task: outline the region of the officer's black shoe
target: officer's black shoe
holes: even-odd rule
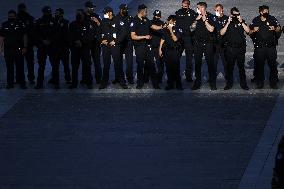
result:
[[[210,89],[213,90],[217,90],[216,83],[210,83]]]
[[[77,87],[77,85],[76,84],[72,84],[67,88],[72,89],[76,89]]]
[[[38,83],[35,87],[35,89],[43,89],[43,84]]]
[[[256,77],[255,77],[251,79],[251,82],[254,83],[257,81]]]
[[[93,89],[93,85],[91,84],[87,84],[87,89]]]
[[[51,78],[50,80],[49,78],[48,84],[55,84],[55,81]]]
[[[270,88],[273,89],[279,89],[278,85],[276,84],[278,83],[270,83]]]
[[[127,84],[123,82],[124,83],[120,83],[120,85],[122,88],[123,89],[128,89],[128,88]]]
[[[191,89],[194,90],[199,90],[201,88],[201,84],[195,83]]]
[[[99,87],[99,90],[106,89],[107,87],[107,85],[102,83]]]
[[[81,80],[80,83],[81,84],[85,84],[87,82],[85,80]]]
[[[96,84],[99,85],[101,82],[101,80],[96,80]]]
[[[10,89],[14,88],[14,85],[10,84],[8,84],[7,86],[6,84],[6,89]]]
[[[120,82],[116,79],[112,81],[112,84],[116,84]]]
[[[169,91],[167,90],[173,90],[174,88],[175,87],[171,85],[167,85],[165,88],[165,90]]]
[[[256,88],[259,89],[263,89],[264,87],[264,83],[257,82],[259,83],[256,84]]]
[[[178,90],[184,90],[182,86],[183,85],[177,85],[176,88]]]
[[[248,88],[247,84],[242,84],[241,87],[243,90],[249,90],[249,86]]]
[[[224,90],[228,90],[232,89],[233,85],[231,84],[226,84],[226,87],[225,85]]]

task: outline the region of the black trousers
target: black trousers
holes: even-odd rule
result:
[[[202,71],[202,63],[203,53],[208,66],[209,82],[212,83],[216,83],[216,68],[214,64],[214,48],[213,43],[205,43],[207,44],[201,43],[196,43],[194,47],[195,69],[196,83],[197,84],[201,84],[202,80],[201,81]]]
[[[137,85],[141,86],[142,85],[144,84],[144,70],[145,66],[146,66],[149,72],[153,86],[157,85],[157,78],[155,69],[154,58],[154,53],[151,47],[151,46],[145,44],[143,45],[137,45],[135,46],[135,50],[137,66]]]
[[[14,84],[14,79],[15,65],[16,67],[16,74],[17,82],[20,84],[25,84],[24,64],[24,57],[22,54],[22,53],[21,49],[16,48],[12,48],[10,49],[4,48],[5,54],[4,56],[6,64],[7,72],[7,84],[13,86]]]
[[[265,61],[267,61],[268,65],[270,69],[270,73],[269,82],[273,84],[278,82],[278,78],[277,61],[276,63],[277,57],[277,52],[276,47],[260,47],[255,49],[255,54],[256,72],[256,76],[257,80],[259,83],[263,83],[265,79],[264,70]]]
[[[157,75],[159,81],[162,81],[164,73],[164,68],[165,66],[162,58],[160,57],[159,52],[159,48],[155,48],[153,49],[154,53],[154,56],[156,65]]]
[[[28,46],[26,54],[24,56],[25,59],[27,64],[28,72],[28,79],[29,81],[33,81],[35,79],[34,68],[34,51],[33,46]]]
[[[80,48],[72,48],[71,51],[71,56],[72,74],[72,85],[78,86],[78,71],[81,63],[82,61],[82,70],[83,68],[85,69],[82,76],[85,80],[85,83],[89,85],[90,84],[92,84],[91,62],[91,57],[90,48],[84,47]]]
[[[102,83],[104,84],[108,84],[109,78],[109,73],[111,62],[112,58],[113,59],[115,71],[115,75],[119,78],[116,79],[122,84],[126,83],[125,82],[125,76],[122,68],[121,51],[121,47],[119,46],[111,46],[113,47],[103,45],[102,48],[103,64],[104,62],[103,72]]]
[[[49,62],[50,60],[51,65],[54,65],[56,61],[56,50],[55,48],[50,46],[48,47],[44,46],[40,46],[37,51],[38,65],[39,63],[38,72],[38,76],[37,80],[38,84],[42,84],[44,80],[45,69],[47,56],[49,57]]]
[[[94,40],[93,45],[91,49],[91,56],[94,64],[95,72],[95,78],[97,83],[99,83],[101,81],[102,77],[102,73],[101,58],[100,59],[101,55],[101,46],[99,42]]]
[[[169,86],[173,86],[175,84],[180,86],[181,84],[180,66],[180,51],[175,49],[166,49],[165,51],[165,55],[166,71],[168,80],[167,83]]]
[[[131,40],[127,40],[122,46],[121,50],[122,54],[121,52],[122,58],[122,63],[123,61],[123,54],[125,54],[126,66],[126,77],[128,81],[132,81],[134,80],[133,67],[133,42],[132,44]],[[122,64],[122,68],[123,70],[123,66]]]
[[[228,73],[227,78],[228,76],[227,84],[232,85],[234,81],[234,76],[233,76],[235,64],[237,63],[238,69],[239,70],[240,84],[241,86],[245,86],[247,82],[246,81],[245,62],[245,57],[246,49],[245,47],[241,48],[237,48],[229,47],[229,45],[226,49],[226,53],[227,67],[228,71],[226,72]]]
[[[225,47],[221,47],[223,46],[220,44],[216,44],[215,46],[215,50],[214,59],[216,72],[218,68],[218,65],[220,59],[223,65],[223,71],[224,71],[223,73],[226,80],[229,78],[227,77],[228,73],[227,71],[228,71],[226,58],[225,53]]]
[[[193,59],[194,49],[192,41],[192,37],[190,35],[186,35],[184,36],[183,37],[183,47],[182,52],[185,51],[186,61],[186,65],[185,74],[186,78],[190,79],[192,78],[193,68]]]
[[[69,60],[69,55],[70,53],[68,48],[57,48],[56,53],[55,61],[52,66],[52,78],[55,84],[59,84],[59,77],[60,73],[59,72],[60,64],[62,61],[62,63],[64,67],[65,80],[68,81],[72,80],[71,79],[70,71]]]

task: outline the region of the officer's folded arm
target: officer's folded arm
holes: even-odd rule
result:
[[[137,32],[131,32],[131,36],[132,40],[136,40],[137,41],[141,40],[146,39],[146,36],[139,36],[135,33]]]
[[[164,44],[165,40],[163,39],[161,39],[159,49],[159,56],[162,57],[163,55],[162,48]]]

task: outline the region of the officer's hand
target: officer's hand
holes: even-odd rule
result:
[[[269,30],[271,31],[275,31],[277,29],[273,26],[269,26]]]
[[[27,52],[27,48],[23,48],[22,51],[22,55],[26,54]]]
[[[204,23],[207,19],[206,15],[203,15],[202,18],[202,19]]]
[[[198,15],[198,18],[197,16],[196,20],[200,20],[202,17],[202,15]]]
[[[168,25],[167,28],[167,29],[171,31],[172,30],[172,26]]]
[[[101,44],[105,45],[109,45],[108,44],[107,40],[103,40]]]
[[[151,36],[150,35],[146,35],[145,38],[145,39],[150,40],[151,38]]]
[[[48,40],[43,40],[43,44],[46,46],[50,45],[50,41]]]
[[[159,50],[159,56],[162,57],[163,57],[163,54],[162,50]]]
[[[259,27],[254,27],[253,32],[258,32],[259,31]]]
[[[115,41],[111,41],[109,44],[111,45],[109,46],[114,46],[115,45]]]
[[[95,17],[91,17],[91,20],[97,24],[99,27],[100,23],[99,20]]]
[[[232,21],[232,17],[230,16],[228,19],[228,23],[230,23]]]
[[[243,20],[241,16],[239,16],[237,17],[240,23],[242,23]]]

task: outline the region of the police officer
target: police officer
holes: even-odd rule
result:
[[[61,8],[57,8],[55,14],[55,19],[57,27],[58,28],[55,34],[54,46],[56,50],[55,52],[56,54],[54,65],[52,67],[52,77],[50,81],[48,82],[55,85],[55,88],[59,88],[59,70],[60,62],[62,61],[64,67],[65,79],[66,83],[69,84],[71,83],[71,79],[69,63],[69,47],[68,34],[67,36],[69,25],[69,21],[65,19],[64,18],[64,10]]]
[[[180,9],[176,12],[177,20],[177,27],[183,30],[182,36],[183,42],[183,49],[185,50],[186,60],[186,66],[185,73],[186,79],[188,82],[192,82],[193,62],[192,64],[193,54],[192,34],[190,27],[193,23],[195,20],[197,16],[197,14],[194,10],[190,9],[190,1],[188,0],[182,0],[182,8]]]
[[[176,16],[174,15],[170,15],[167,20],[168,21],[167,28],[162,29],[162,37],[159,49],[159,55],[161,56],[165,56],[166,67],[167,77],[168,78],[167,85],[165,89],[168,90],[174,89],[174,87],[179,90],[183,90],[180,73],[180,52],[182,47],[181,42],[181,35],[180,30],[177,29],[175,25],[176,25]]]
[[[121,50],[121,45],[127,34],[126,30],[124,29],[124,25],[125,23],[119,20],[114,16],[113,9],[110,7],[105,7],[103,12],[104,14],[104,18],[101,23],[101,33],[102,37],[101,41],[102,47],[103,63],[104,61],[103,76],[102,81],[100,86],[99,89],[104,89],[107,87],[109,79],[109,73],[111,61],[111,57],[113,59],[115,70],[115,75],[119,78],[117,78],[120,84],[123,89],[127,89],[128,88],[126,84],[125,77],[122,67]]]
[[[38,62],[39,66],[38,71],[37,86],[36,84],[35,89],[39,89],[43,88],[44,75],[46,63],[47,56],[49,56],[49,60],[52,66],[56,65],[55,64],[56,50],[54,47],[55,37],[54,33],[55,34],[58,28],[55,20],[53,16],[52,15],[51,9],[49,6],[45,6],[42,10],[43,16],[37,20],[36,20],[35,24],[36,44],[38,48],[37,53]]]
[[[227,81],[227,64],[225,58],[225,52],[224,54],[225,48],[225,43],[223,38],[220,34],[220,30],[224,27],[228,20],[228,16],[224,14],[224,9],[222,4],[216,4],[214,8],[215,12],[214,21],[216,23],[215,25],[216,37],[215,50],[215,54],[214,58],[216,70],[217,70],[219,61],[220,59],[223,65],[224,75],[224,76]]]
[[[195,73],[196,79],[192,88],[192,90],[199,90],[202,84],[201,75],[202,59],[204,53],[205,57],[208,66],[209,78],[209,82],[211,90],[216,90],[216,71],[214,63],[214,36],[215,24],[213,20],[212,15],[206,11],[207,5],[205,2],[199,2],[197,5],[197,11],[199,15],[196,19],[196,20],[191,27],[194,32],[194,47],[195,69]]]
[[[99,84],[100,84],[102,77],[102,68],[100,60],[101,52],[101,48],[99,39],[100,39],[99,27],[101,23],[101,19],[99,15],[94,12],[95,6],[92,1],[87,1],[85,4],[85,17],[87,21],[91,23],[94,29],[94,34],[95,36],[92,43],[91,51],[91,55],[94,65],[95,71],[95,75],[96,83]],[[81,70],[84,72],[85,71],[85,67]],[[85,80],[83,77],[82,83],[86,82],[83,80]],[[87,74],[82,74],[85,75]]]
[[[159,55],[159,49],[160,43],[162,36],[161,32],[156,30],[151,30],[152,39],[151,44],[154,52],[154,56],[157,70],[157,75],[159,83],[162,83],[164,71],[164,64],[162,59]],[[161,19],[161,11],[159,10],[155,10],[153,14],[153,19],[151,20],[152,24],[162,27],[165,25],[165,21],[164,23]],[[147,72],[147,68],[145,71]]]
[[[94,34],[95,32],[92,24],[85,19],[85,17],[84,10],[80,9],[78,9],[76,15],[76,20],[71,23],[70,22],[69,30],[69,34],[71,54],[72,74],[72,83],[69,88],[69,89],[73,89],[78,87],[78,72],[80,65],[81,61],[82,63],[82,70],[84,67],[85,71],[83,73],[82,78],[84,78],[88,89],[92,89],[93,88],[92,84],[91,63],[91,53],[90,51],[92,46],[92,42],[94,39]]]
[[[132,21],[133,17],[129,15],[129,13],[128,6],[125,4],[121,4],[119,7],[120,10],[118,16],[117,14],[117,19],[122,22],[124,23],[124,27],[126,31],[128,34],[125,38],[122,43],[121,49],[122,57],[122,62],[123,60],[123,54],[125,54],[126,66],[126,77],[129,84],[134,84],[133,64],[133,45],[130,34],[130,25]]]
[[[245,33],[249,34],[250,30],[249,27],[242,18],[238,9],[239,8],[233,7],[231,10],[231,15],[226,24],[221,30],[220,33],[221,36],[225,36],[225,40],[227,45],[226,48],[226,58],[228,63],[227,68],[228,68],[227,83],[224,89],[224,90],[228,90],[232,88],[233,86],[234,79],[233,75],[235,63],[236,61],[239,69],[240,84],[241,88],[245,90],[249,90],[246,80],[245,65],[246,42],[246,38]]]
[[[277,19],[273,16],[269,15],[269,7],[265,5],[259,7],[259,11],[260,15],[253,19],[251,26],[253,28],[250,33],[255,33],[255,41],[254,39],[256,49],[255,50],[256,74],[256,84],[258,89],[262,89],[264,86],[264,82],[265,78],[264,73],[264,66],[266,59],[270,70],[270,76],[269,80],[270,82],[270,86],[273,90],[278,88],[277,81],[278,83],[278,78],[277,61],[276,63],[277,55],[277,49],[276,51],[277,39],[276,34],[281,31],[280,25]]]
[[[27,63],[28,73],[28,79],[31,84],[35,83],[34,82],[35,77],[34,70],[34,48],[33,50],[34,44],[34,37],[33,39],[34,33],[33,29],[34,21],[34,17],[30,15],[27,11],[27,8],[25,4],[23,3],[22,3],[18,5],[18,9],[17,18],[25,25],[25,29],[27,33],[28,41],[27,51],[24,55],[25,59]]]
[[[16,13],[13,9],[8,12],[8,21],[7,21],[3,23],[0,32],[0,37],[1,35],[4,39],[4,52],[5,52],[4,56],[6,64],[7,70],[7,84],[6,89],[10,89],[14,87],[14,65],[16,65],[16,76],[20,85],[21,89],[26,89],[24,70],[24,59],[23,55],[26,53],[27,49],[27,37],[25,29],[22,24],[16,17]]]
[[[144,84],[144,66],[148,67],[149,72],[153,86],[156,89],[160,89],[155,71],[154,56],[150,41],[152,37],[151,38],[150,32],[151,28],[157,30],[158,30],[163,28],[155,25],[152,25],[150,21],[147,17],[147,7],[143,4],[138,6],[138,14],[134,17],[132,22],[130,26],[131,33],[131,37],[133,41],[136,55],[137,69],[137,89],[142,89]]]

